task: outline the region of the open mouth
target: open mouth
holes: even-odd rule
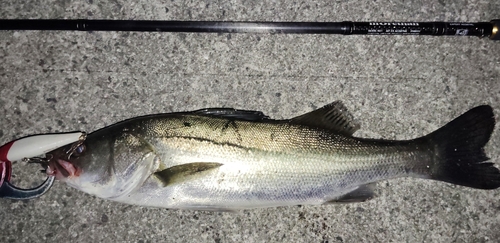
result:
[[[47,169],[47,174],[56,177],[56,179],[60,179],[73,176],[78,176],[79,174],[79,170],[71,163],[67,161],[59,159],[55,159],[51,160]]]

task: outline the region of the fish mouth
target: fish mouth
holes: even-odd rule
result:
[[[59,159],[52,159],[49,163],[49,165],[46,171],[48,175],[57,177],[56,178],[56,179],[61,180],[68,177],[72,177],[79,176],[80,172],[80,170],[75,166],[71,163],[65,160]]]

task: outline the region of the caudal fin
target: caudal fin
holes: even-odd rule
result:
[[[431,170],[431,178],[433,179],[469,187],[483,189],[494,189],[500,187],[500,171],[495,167],[493,163],[488,162],[489,158],[486,155],[483,148],[489,140],[495,125],[495,120],[492,108],[487,105],[483,105],[474,108],[450,122],[443,127],[425,137],[430,143],[435,145],[436,162]]]

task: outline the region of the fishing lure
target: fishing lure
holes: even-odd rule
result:
[[[40,163],[47,168],[48,164],[45,159],[36,157],[58,148],[80,141],[85,141],[86,134],[82,132],[72,132],[74,133],[52,134],[48,134],[31,136],[12,141],[0,147],[0,198],[17,199],[29,199],[39,197],[48,191],[51,187],[55,179],[55,176],[49,176],[42,184],[37,187],[28,189],[19,188],[10,183],[12,172],[12,162],[14,161],[23,160],[32,163]]]

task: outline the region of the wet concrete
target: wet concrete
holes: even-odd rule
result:
[[[190,110],[208,107],[231,107],[262,111],[274,118],[293,117],[336,100],[342,100],[362,125],[356,136],[393,139],[408,139],[429,133],[476,105],[488,104],[500,112],[500,56],[500,44],[487,39],[460,37],[287,35],[265,34],[204,34],[170,33],[2,31],[0,37],[0,143],[31,134],[81,130],[89,132],[124,119],[146,114]],[[204,212],[145,208],[102,200],[57,183],[50,192],[38,199],[29,201],[0,200],[0,242],[9,242],[330,242],[496,242],[500,237],[500,191],[481,191],[438,182],[413,179],[399,179],[379,183],[376,199],[363,203],[317,206],[301,206],[248,210],[235,213]],[[205,1],[22,1],[7,0],[2,2],[0,18],[54,18],[200,20],[310,21],[487,21],[500,17],[500,4],[494,1],[327,1]],[[16,163],[14,183],[24,186],[31,186],[44,179],[31,164]],[[500,161],[500,130],[496,128],[486,151],[495,163]]]

